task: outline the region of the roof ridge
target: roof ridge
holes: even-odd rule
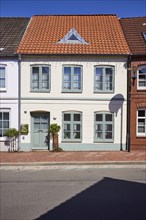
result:
[[[47,15],[43,14],[44,15],[39,14],[41,15],[33,15],[33,17],[36,16],[118,16],[115,14],[45,14]]]
[[[120,19],[131,19],[136,18],[134,19],[141,18],[146,18],[146,16],[140,16],[136,17],[131,17],[119,18]]]

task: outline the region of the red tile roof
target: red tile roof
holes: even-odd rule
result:
[[[144,31],[146,34],[146,17],[134,17],[132,18],[126,18],[120,19],[120,22],[122,27],[128,44],[132,54],[135,55],[146,55],[146,43],[143,36]]]
[[[126,41],[119,21],[116,15],[51,15],[46,16],[33,16],[30,23],[28,28],[19,46],[17,53],[24,54],[130,54],[129,48]],[[79,34],[89,44],[68,44],[58,43],[73,27]]]

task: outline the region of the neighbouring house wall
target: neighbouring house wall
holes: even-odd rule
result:
[[[127,71],[126,67],[127,59],[126,57],[105,57],[92,56],[84,57],[54,57],[33,57],[22,58],[21,69],[21,124],[29,124],[29,131],[28,135],[22,135],[21,140],[21,150],[31,150],[31,112],[50,112],[50,123],[57,123],[62,126],[62,112],[67,111],[77,111],[82,112],[82,139],[81,143],[64,143],[62,140],[62,129],[59,133],[59,142],[61,147],[65,150],[120,150],[122,146],[123,151],[126,147],[126,131],[127,115],[126,117],[127,109]],[[109,112],[114,110],[114,139],[113,143],[94,143],[94,112],[98,111],[103,112]],[[48,93],[40,93],[30,92],[30,65],[34,64],[49,64],[51,67],[51,91]],[[67,64],[83,65],[83,91],[80,93],[66,93],[62,92],[62,65]],[[111,65],[115,67],[115,88],[113,93],[109,93],[103,94],[94,92],[94,65]],[[113,98],[123,98],[123,101],[113,100]]]
[[[130,135],[131,149],[134,150],[140,150],[138,149],[146,150],[146,136],[138,136],[137,133],[137,110],[140,109],[146,109],[146,90],[138,90],[137,85],[137,77],[134,82],[134,86],[132,83],[131,86],[131,92],[130,94],[131,98],[130,115]],[[146,56],[141,56],[143,57],[138,57],[132,58],[131,66],[136,66],[137,68],[142,65],[146,65]]]
[[[0,111],[8,111],[10,116],[9,123],[9,128],[14,128],[18,129],[18,63],[19,62],[10,60],[10,61],[1,59],[0,61],[0,65],[4,65],[6,69],[6,89],[2,90],[0,90]],[[8,148],[5,144],[5,137],[0,137],[0,150],[3,151],[7,151],[8,149]]]

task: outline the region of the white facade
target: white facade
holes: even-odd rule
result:
[[[14,128],[18,129],[18,61],[16,60],[2,60],[1,58],[0,63],[0,67],[4,67],[5,69],[5,88],[0,88],[0,111],[3,115],[4,112],[9,113],[9,117],[7,121],[7,126],[9,123],[9,128]],[[0,150],[2,151],[6,151],[8,150],[8,146],[5,143],[6,138],[4,135],[0,135],[3,137],[0,137]],[[2,118],[0,120],[1,123],[4,123]],[[3,124],[2,128],[3,126],[3,128],[6,126]]]
[[[126,69],[127,57],[123,56],[60,56],[33,57],[30,56],[26,57],[22,57],[21,66],[21,124],[28,124],[29,130],[28,135],[21,135],[21,150],[32,150],[32,114],[38,112],[48,112],[50,124],[55,123],[59,124],[61,127],[59,134],[59,145],[65,150],[118,150],[122,149],[125,150],[126,146],[126,126],[127,120],[126,116],[127,108],[127,71]],[[63,65],[82,65],[82,93],[68,93],[62,91],[62,76]],[[82,140],[78,142],[63,141],[63,112],[80,112],[82,115],[81,132]],[[114,79],[114,91],[110,93],[98,93],[94,91],[94,70],[95,66],[113,66],[115,70]],[[50,92],[31,92],[31,73],[30,69],[31,65],[50,65],[51,75]],[[94,137],[95,135],[95,112],[113,113],[113,141],[107,142],[109,141],[96,142]],[[51,144],[52,140],[50,140],[49,148],[51,151]]]

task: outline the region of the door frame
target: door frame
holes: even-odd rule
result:
[[[33,145],[33,136],[34,122],[34,116],[37,115],[41,115],[46,114],[48,117],[48,127],[50,124],[50,112],[46,111],[42,111],[41,110],[37,111],[34,111],[30,112],[31,122],[31,133],[30,131],[31,135],[31,149],[34,150],[50,150],[50,135],[48,131],[48,141],[46,146],[48,147],[45,148],[40,148],[42,147],[38,148],[35,148]]]

